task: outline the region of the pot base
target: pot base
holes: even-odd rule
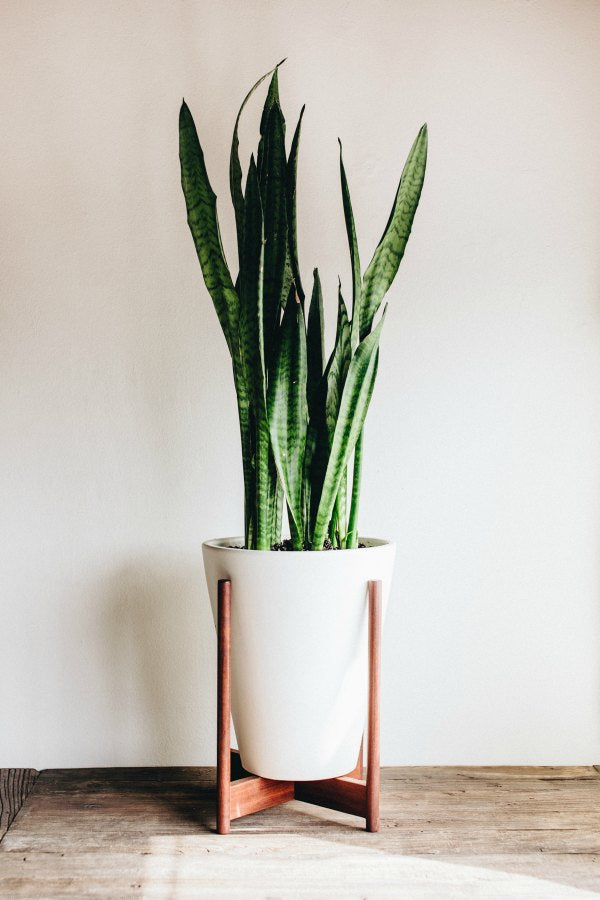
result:
[[[357,767],[348,775],[314,781],[287,781],[271,779],[252,774],[243,768],[238,751],[230,747],[231,695],[231,583],[227,578],[218,582],[218,688],[217,833],[229,834],[231,820],[296,799],[366,818],[366,831],[375,832],[379,830],[380,759],[379,740],[379,710],[382,598],[381,581],[371,581],[368,586],[369,596],[368,624],[369,630],[369,685],[367,778],[362,780],[362,744]]]

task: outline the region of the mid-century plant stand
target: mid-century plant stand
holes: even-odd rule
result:
[[[362,744],[355,769],[347,775],[318,781],[278,781],[257,776],[243,769],[238,751],[230,746],[231,683],[231,580],[224,579],[218,581],[218,689],[217,784],[217,832],[222,835],[229,833],[231,820],[296,799],[366,818],[366,831],[375,832],[379,830],[380,782],[380,677],[382,594],[380,581],[369,581],[368,586],[369,608],[369,650],[368,654],[369,686],[367,763],[366,779],[362,779],[363,769],[363,755]]]

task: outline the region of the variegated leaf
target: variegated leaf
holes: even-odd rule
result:
[[[223,252],[217,216],[216,197],[209,180],[202,151],[191,112],[184,101],[181,107],[179,119],[179,149],[181,169],[181,181],[187,209],[187,217],[206,286],[211,296],[230,351],[233,355],[237,326],[239,302]]]
[[[363,426],[373,390],[377,371],[378,362],[379,340],[385,317],[385,312],[376,327],[359,345],[351,360],[343,391],[318,509],[312,541],[312,550],[321,550],[328,531],[329,524],[344,471]]]
[[[374,317],[399,268],[410,233],[423,186],[427,157],[427,126],[423,125],[414,142],[403,170],[394,202],[386,227],[363,278],[363,285],[360,324],[361,339],[370,331]]]

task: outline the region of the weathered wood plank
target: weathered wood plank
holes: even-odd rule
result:
[[[294,801],[233,822],[230,836],[215,835],[215,772],[213,768],[59,770],[43,772],[0,848],[0,896],[20,897],[89,896],[145,896],[290,897],[449,898],[468,897],[571,898],[597,897],[600,887],[600,774],[592,768],[398,768],[382,770],[381,832],[366,834],[361,819]]]
[[[2,768],[0,772],[0,842],[14,820],[35,781],[37,774],[37,770],[28,768]]]
[[[229,898],[326,898],[418,900],[463,900],[470,898],[499,900],[598,900],[598,861],[570,855],[543,858],[538,855],[513,856],[457,857],[398,855],[375,848],[336,846],[309,836],[296,837],[292,843],[289,836],[272,836],[266,845],[257,846],[257,836],[235,837],[232,832],[232,845],[224,851],[217,835],[210,835],[207,843],[190,838],[175,842],[157,839],[157,845],[143,853],[69,854],[49,856],[38,851],[27,855],[7,854],[0,858],[0,894],[6,898],[102,897],[119,898],[132,896],[168,898],[210,897]]]

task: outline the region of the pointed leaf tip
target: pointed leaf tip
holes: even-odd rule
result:
[[[201,147],[192,115],[184,101],[181,106],[179,118],[179,152],[181,168],[181,181],[186,203],[188,222],[193,238],[206,286],[211,296],[231,353],[233,353],[235,335],[237,331],[238,299],[224,255],[220,237],[215,194],[210,183]]]
[[[362,303],[360,321],[360,335],[362,339],[370,330],[374,316],[395,277],[402,259],[410,235],[424,180],[426,167],[428,141],[427,136],[427,127],[426,122],[421,128],[411,148],[403,169],[392,208],[386,226],[363,278]]]

